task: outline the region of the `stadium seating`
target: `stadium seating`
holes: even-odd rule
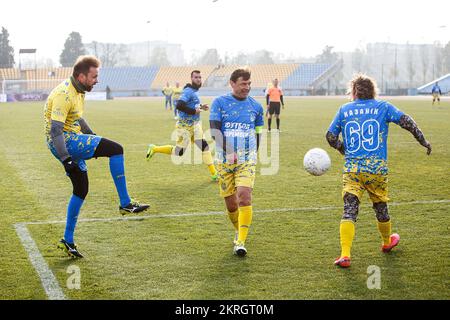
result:
[[[333,65],[329,64],[303,63],[302,63],[292,72],[282,84],[283,88],[294,88],[309,89],[309,88],[313,82],[329,69]]]
[[[152,66],[154,67],[111,67],[101,68],[101,71],[99,75],[99,83],[95,86],[94,91],[105,91],[108,85],[111,90],[120,91],[142,91],[149,90],[152,82],[160,67]]]
[[[180,66],[176,67],[164,66],[159,69],[151,85],[151,89],[158,89],[163,88],[168,81],[172,87],[175,85],[175,82],[179,82],[183,86],[187,83],[191,83],[190,75],[193,70],[200,70],[202,74],[203,81],[208,78],[212,71],[214,70],[215,66]]]
[[[0,68],[0,80],[16,80],[21,78],[19,70],[14,68]]]
[[[160,95],[160,91],[168,82],[173,86],[177,81],[183,86],[190,81],[190,74],[192,70],[201,70],[203,78],[203,84],[202,94],[211,95],[221,94],[228,90],[228,83],[231,73],[242,66],[236,65],[220,66],[205,65],[201,66],[171,66],[160,67],[156,66],[144,67],[108,67],[102,68],[99,77],[99,83],[94,87],[94,91],[105,91],[108,86],[115,96],[154,95]],[[313,87],[319,86],[341,68],[342,64],[325,64],[307,63],[297,64],[290,64],[252,65],[248,66],[252,73],[252,88],[265,89],[274,78],[279,78],[280,86],[290,94],[300,94],[296,90],[309,90]],[[22,70],[10,68],[0,69],[0,79],[25,80],[29,81],[24,85],[28,91],[40,91],[47,92],[56,86],[60,81],[69,77],[73,68],[42,68],[34,70]]]
[[[298,66],[298,64],[274,64],[270,65],[254,65],[246,66],[251,70],[252,76],[252,88],[265,88],[270,81],[276,78],[280,81],[281,86],[283,86],[283,82]],[[234,70],[238,68],[242,68],[242,66],[236,65],[229,65],[217,69],[213,71],[206,84],[213,87],[219,87],[221,83],[226,87],[231,74]]]

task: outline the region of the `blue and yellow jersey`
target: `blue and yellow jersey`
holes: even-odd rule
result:
[[[391,122],[398,124],[401,117],[404,113],[388,102],[374,99],[358,100],[343,105],[338,111],[328,130],[332,133],[337,136],[342,133],[345,151],[345,157],[344,172],[353,172],[358,173],[363,172],[375,174],[387,174],[388,170],[387,165],[387,143],[389,124]]]
[[[179,87],[175,87],[173,88],[173,92],[172,99],[175,100],[179,100],[180,97],[183,91],[183,88]]]
[[[51,121],[54,120],[64,123],[64,132],[71,132],[77,134],[81,134],[81,128],[78,121],[83,116],[85,94],[77,91],[69,78],[57,86],[50,94],[44,107],[45,129],[45,134],[48,140],[50,137]]]
[[[187,107],[195,110],[199,105],[200,107],[200,100],[197,93],[199,89],[196,89],[190,86],[191,85],[186,85],[182,92],[181,96],[180,96],[179,100],[183,101],[186,103]],[[192,125],[195,121],[199,121],[200,120],[200,116],[199,114],[191,115],[188,114],[179,110],[178,114],[179,118],[179,121],[183,122],[189,125]]]
[[[261,104],[251,97],[248,97],[244,100],[238,100],[231,94],[226,94],[215,99],[212,104],[210,114],[210,121],[220,121],[222,124],[221,132],[227,141],[227,145],[233,142],[234,150],[238,157],[238,162],[251,162],[256,163],[257,157],[257,149],[256,134],[258,129],[264,125],[264,112]],[[217,150],[216,157],[219,162],[226,162],[225,156],[222,150]]]

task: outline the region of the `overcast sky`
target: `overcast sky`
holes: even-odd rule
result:
[[[17,0],[2,0],[0,6],[0,26],[6,27],[10,34],[10,40],[17,53],[19,48],[38,48],[38,57],[50,57],[57,63],[65,40],[71,31],[80,32],[85,43],[92,41],[126,43],[153,40],[163,40],[181,44],[188,60],[193,50],[201,51],[216,46],[221,53],[235,54],[240,51],[247,52],[264,49],[290,56],[316,56],[325,45],[333,45],[337,51],[350,51],[371,42],[423,43],[450,42],[450,0],[436,0],[428,2],[421,0],[379,0],[375,1],[351,0],[312,0],[308,1],[296,0],[163,0],[156,1],[132,0],[121,1],[89,0],[66,1],[44,0],[31,1]]]

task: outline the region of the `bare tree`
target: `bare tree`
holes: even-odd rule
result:
[[[352,53],[352,70],[358,72],[363,72],[363,66],[364,52],[358,48]]]
[[[166,48],[162,47],[155,47],[157,48],[153,49],[150,61],[152,65],[162,66],[166,66],[170,65],[170,63],[167,54]]]
[[[422,79],[423,83],[426,83],[427,76],[429,65],[429,52],[427,45],[421,45],[420,48],[420,56],[422,64]]]
[[[405,53],[406,55],[406,64],[408,76],[408,85],[411,89],[413,86],[413,82],[416,71],[415,65],[414,62],[414,50],[412,46],[408,43],[407,44]]]

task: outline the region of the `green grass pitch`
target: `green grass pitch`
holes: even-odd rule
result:
[[[100,220],[120,217],[117,198],[106,159],[88,160],[90,192],[78,219],[98,218],[100,221],[79,221],[74,238],[87,258],[79,260],[68,259],[55,247],[64,230],[64,223],[27,224],[29,232],[66,298],[75,299],[450,299],[450,238],[449,233],[450,193],[450,104],[447,100],[432,108],[429,100],[391,100],[394,104],[414,118],[433,146],[433,153],[429,158],[410,133],[392,124],[389,139],[389,192],[392,203],[390,210],[394,231],[401,235],[400,246],[387,255],[380,252],[380,239],[367,193],[362,203],[352,253],[352,267],[346,270],[337,269],[332,262],[339,253],[339,223],[342,211],[341,188],[342,157],[327,145],[324,135],[337,109],[346,100],[286,98],[286,108],[282,112],[279,172],[275,175],[257,175],[253,197],[254,217],[247,243],[248,257],[241,259],[232,254],[233,229],[225,214],[223,200],[219,197],[217,185],[210,181],[205,165],[173,165],[169,156],[158,154],[149,162],[144,161],[147,143],[168,144],[174,125],[172,113],[164,110],[162,100],[120,100],[86,103],[85,117],[96,133],[124,145],[128,188],[132,196],[153,206],[144,214],[150,218],[126,221]],[[71,185],[62,167],[46,148],[43,131],[43,103],[7,103],[0,106],[0,299],[48,299],[40,279],[14,228],[16,223],[64,221],[67,202],[71,193]],[[313,146],[327,150],[332,159],[332,168],[323,177],[313,177],[302,169],[303,154]],[[367,289],[368,266],[380,267],[381,289]],[[81,278],[80,289],[70,289],[67,285],[69,266],[79,267]],[[224,214],[178,216],[177,213],[201,213],[219,211]],[[203,113],[203,127],[207,128],[207,115]]]

